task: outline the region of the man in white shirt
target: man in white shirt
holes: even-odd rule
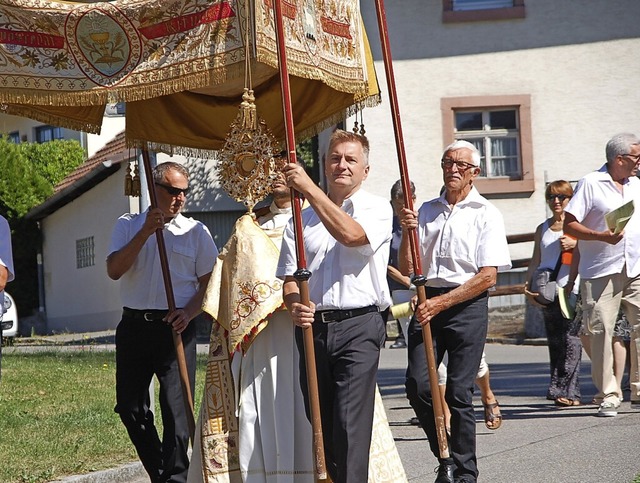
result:
[[[498,271],[509,270],[511,264],[502,215],[494,206],[478,193],[472,182],[480,174],[480,154],[473,144],[466,141],[457,141],[445,148],[441,164],[445,189],[440,197],[424,203],[417,212],[404,208],[401,213],[403,233],[399,259],[401,273],[412,274],[413,270],[407,228],[417,228],[422,269],[426,281],[426,301],[416,308],[408,330],[408,366],[405,386],[408,399],[427,435],[432,452],[439,460],[436,483],[476,483],[478,474],[476,456],[475,419],[472,396],[474,383],[483,352],[488,324],[488,290],[495,285]],[[450,458],[440,458],[421,324],[430,326],[438,366],[447,352],[448,357],[445,399],[451,413]]]
[[[4,291],[6,284],[14,279],[14,271],[12,253],[11,234],[10,227],[7,221],[4,217],[0,216],[0,305],[0,322],[2,319],[2,315],[4,312]],[[2,353],[1,344],[2,340],[1,335],[1,328],[0,331],[0,365]]]
[[[285,281],[283,289],[284,300],[295,324],[298,347],[303,352],[301,327],[313,327],[323,434],[328,471],[334,483],[367,482],[376,378],[380,350],[385,340],[385,323],[379,313],[391,304],[386,275],[391,235],[392,210],[387,199],[366,193],[361,187],[370,169],[368,161],[369,144],[365,136],[337,129],[331,136],[325,166],[328,194],[324,193],[307,175],[302,167],[290,163],[284,170],[288,185],[303,194],[311,207],[302,211],[303,236],[308,270],[312,273],[308,282],[311,308],[301,303],[298,285],[294,276],[297,266],[293,227],[290,222],[285,231],[277,273]],[[305,370],[301,379],[309,415]]]
[[[192,393],[195,385],[196,330],[195,323],[190,323],[201,311],[203,296],[218,252],[207,228],[201,223],[180,214],[188,192],[189,173],[185,167],[177,163],[160,163],[152,172],[157,191],[157,207],[140,214],[126,214],[119,218],[113,231],[107,263],[107,274],[114,280],[121,280],[121,296],[124,308],[122,318],[116,330],[116,411],[120,417],[152,482],[185,482],[189,463],[187,452],[189,441],[189,430],[172,331],[181,333]],[[155,234],[156,229],[162,229],[165,243],[177,310],[169,313]],[[150,406],[148,387],[155,373],[160,383],[160,403],[164,429],[162,441],[158,436]]]
[[[609,228],[605,220],[605,214],[634,199],[636,209],[640,207],[640,181],[637,177],[640,161],[640,138],[634,134],[622,133],[611,138],[606,145],[606,164],[596,171],[588,174],[580,180],[571,200],[565,209],[564,232],[579,239],[580,260],[578,270],[581,279],[580,286],[583,308],[583,323],[591,337],[592,379],[598,391],[595,399],[600,402],[598,416],[615,416],[622,400],[622,391],[613,374],[613,361],[612,338],[618,312],[621,306],[632,327],[631,338],[631,407],[640,408],[640,383],[638,379],[640,331],[640,215],[634,214],[621,232],[616,233]]]

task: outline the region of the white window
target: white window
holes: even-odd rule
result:
[[[94,237],[92,236],[90,237],[84,238],[76,240],[76,251],[77,269],[93,266],[95,265],[94,246]]]
[[[515,6],[513,0],[453,0],[453,10],[456,11],[477,10],[481,10],[501,8],[507,8]]]
[[[511,179],[522,179],[522,167],[519,143],[520,136],[519,132],[518,111],[512,108],[504,109],[492,110],[463,110],[455,111],[455,128],[454,135],[456,139],[464,139],[474,144],[481,153],[481,177],[491,178],[500,177],[507,177]]]

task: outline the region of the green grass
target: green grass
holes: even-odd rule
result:
[[[70,475],[79,474],[110,468],[137,460],[136,453],[118,416],[113,410],[115,403],[115,352],[86,350],[81,352],[54,351],[28,354],[23,353],[3,354],[0,387],[0,453],[2,460],[0,467],[0,482],[40,483]],[[203,387],[206,356],[199,356],[198,365],[195,404],[199,403]],[[158,404],[156,401],[157,424],[161,427]]]

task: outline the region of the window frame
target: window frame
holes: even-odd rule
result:
[[[443,23],[453,23],[496,20],[503,20],[525,18],[526,14],[524,0],[513,0],[513,6],[509,7],[485,9],[453,10],[453,0],[442,0],[443,10],[442,19]]]
[[[95,266],[95,243],[94,236],[84,237],[85,238],[76,239],[76,269],[81,269]]]
[[[55,140],[60,140],[64,139],[64,129],[58,126],[47,125],[35,126],[35,139],[37,143],[42,143],[49,142]],[[51,132],[51,139],[44,141],[41,140],[41,133],[48,131]],[[55,136],[57,130],[59,137]]]
[[[445,98],[441,99],[442,124],[443,128],[443,147],[455,142],[455,112],[463,110],[485,110],[516,109],[519,121],[519,139],[521,171],[522,175],[521,179],[510,179],[506,177],[486,178],[476,177],[474,184],[482,194],[532,193],[535,187],[531,127],[531,95],[507,95],[505,96],[477,96]]]

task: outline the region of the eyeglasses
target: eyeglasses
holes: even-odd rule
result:
[[[168,193],[172,196],[179,196],[180,194],[184,194],[185,196],[189,193],[190,189],[190,187],[183,188],[179,188],[159,183],[155,183],[155,185],[160,187],[162,188]]]
[[[640,154],[635,155],[627,153],[628,154],[621,154],[621,156],[626,156],[633,160],[636,163],[640,162]]]
[[[553,201],[557,198],[560,202],[562,202],[566,200],[571,198],[571,197],[567,195],[556,194],[552,194],[550,195],[549,195],[545,198],[549,201]]]
[[[448,169],[451,169],[454,165],[457,167],[458,171],[463,172],[471,168],[478,168],[475,165],[461,161],[457,161],[447,158],[441,159],[441,167]]]

